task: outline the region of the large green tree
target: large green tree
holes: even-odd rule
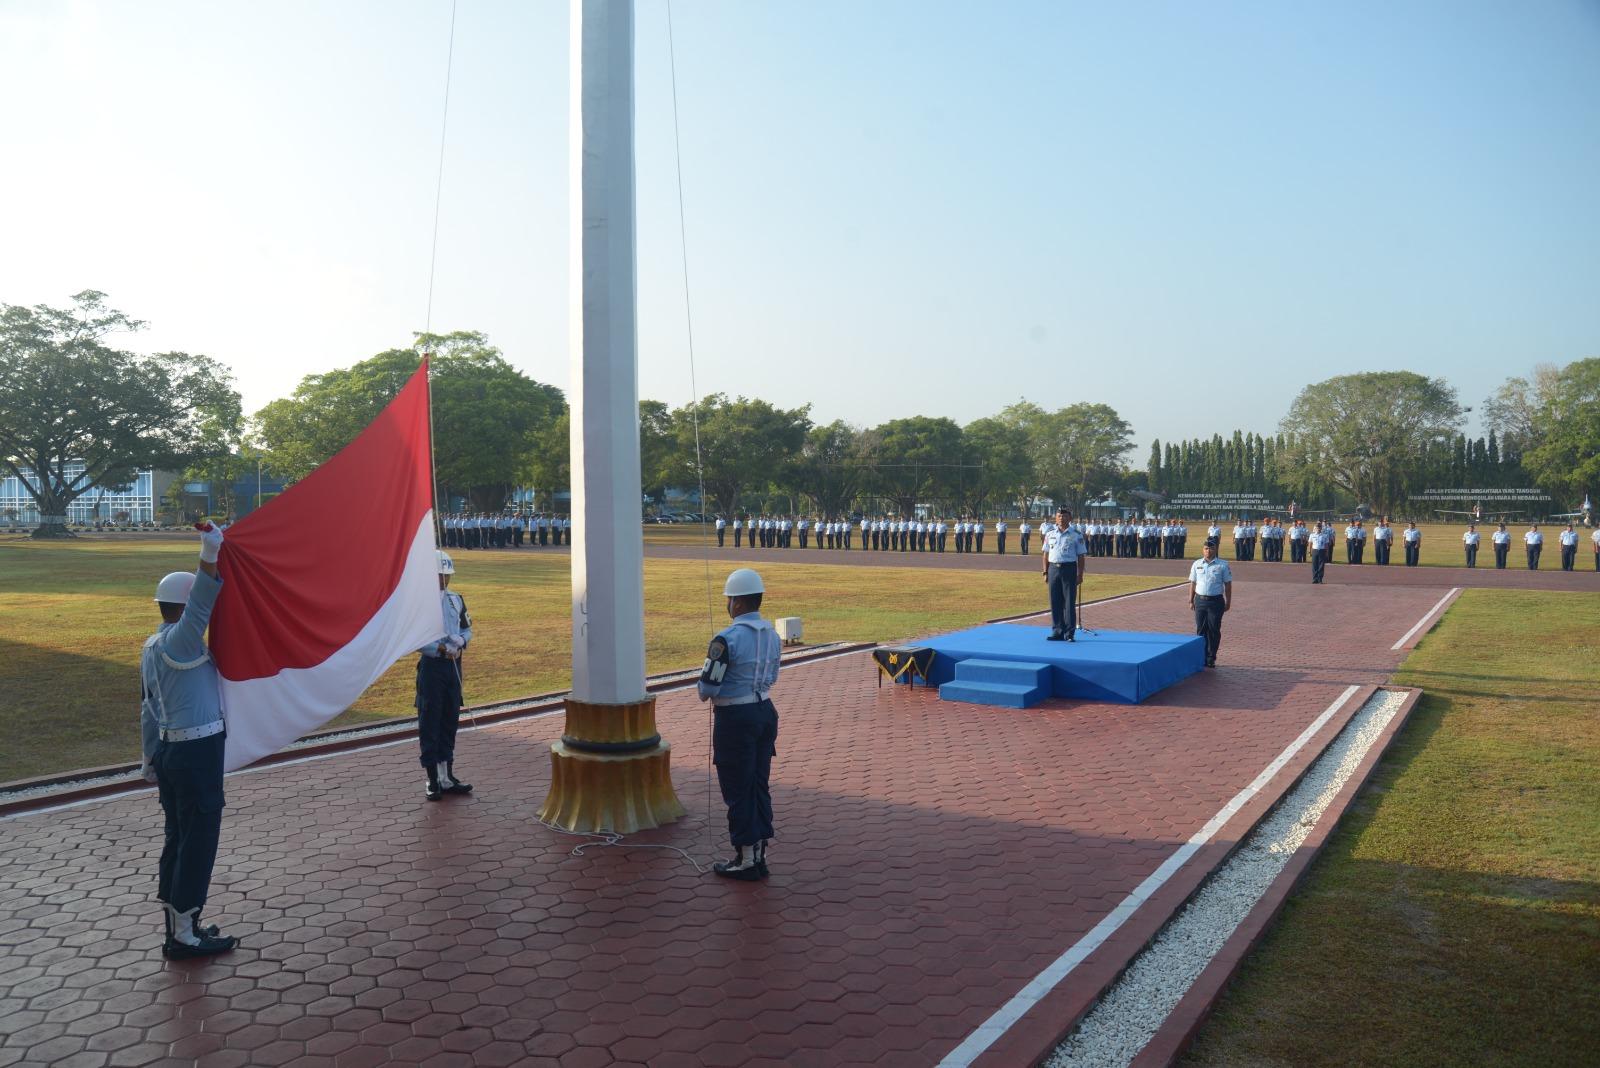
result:
[[[967,481],[968,492],[962,506],[973,513],[987,511],[990,503],[1013,505],[1025,510],[1031,504],[1036,485],[1033,457],[1027,432],[1020,426],[999,416],[981,418],[970,423],[962,431],[964,454],[969,462],[978,465],[975,476]]]
[[[1120,481],[1124,458],[1133,447],[1133,428],[1109,405],[1080,402],[1051,413],[1036,427],[1034,444],[1041,480],[1058,503],[1077,504]]]
[[[19,478],[35,501],[41,517],[37,538],[63,534],[68,504],[93,488],[126,484],[142,469],[180,470],[227,449],[223,428],[239,423],[240,401],[227,369],[208,357],[177,352],[136,355],[106,343],[111,334],[135,332],[145,325],[106,305],[104,293],[90,290],[75,294],[72,307],[0,305],[0,466]],[[83,463],[82,475],[68,473],[68,466]]]
[[[831,423],[811,428],[807,434],[800,456],[791,469],[790,476],[799,492],[810,500],[820,515],[833,518],[845,515],[863,483],[867,462],[861,453],[866,441],[860,432],[840,419]]]
[[[1572,506],[1586,493],[1600,487],[1600,358],[1589,358],[1564,366],[1539,390],[1521,460],[1523,467],[1540,485]]]
[[[916,505],[934,497],[952,498],[960,495],[962,479],[965,475],[961,427],[949,418],[915,416],[891,421],[874,428],[874,487],[879,494],[892,500],[901,516],[912,517]],[[975,469],[971,474],[975,481],[977,474]]]
[[[765,490],[774,479],[781,478],[792,459],[799,455],[811,426],[809,405],[790,410],[777,408],[762,399],[731,398],[719,393],[708,396],[696,406],[686,406],[674,412],[680,468],[675,481],[684,486],[697,483],[695,418],[698,414],[699,452],[708,502],[723,515],[738,511],[740,498],[747,491]]]
[[[535,460],[535,451],[549,445],[548,431],[566,408],[559,389],[535,381],[510,365],[481,332],[460,331],[447,334],[417,334],[412,348],[388,350],[350,367],[305,377],[291,396],[268,404],[255,415],[257,431],[275,471],[290,481],[303,477],[355,438],[399,392],[426,352],[430,354],[436,477],[440,489],[467,497],[476,510],[498,510]]]
[[[1280,475],[1289,486],[1324,479],[1378,512],[1397,512],[1425,465],[1425,458],[1433,448],[1452,447],[1464,413],[1453,388],[1442,379],[1430,378],[1405,370],[1340,376],[1306,387],[1297,397],[1280,427],[1293,436],[1277,461]]]

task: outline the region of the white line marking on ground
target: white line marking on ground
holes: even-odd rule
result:
[[[940,1068],[967,1068],[1113,934],[1290,761],[1316,735],[1362,687],[1351,685],[1257,776],[1241,790],[1197,832],[1133,890],[1095,926],[996,1011],[940,1062]]]
[[[1391,647],[1391,651],[1398,651],[1420,630],[1425,626],[1428,622],[1446,603],[1454,595],[1461,592],[1461,588],[1452,588],[1409,630],[1396,642]]]

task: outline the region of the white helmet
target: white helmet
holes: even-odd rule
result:
[[[436,550],[437,554],[437,573],[441,575],[454,575],[455,569],[452,558],[445,552],[441,550]]]
[[[158,603],[166,603],[186,605],[195,579],[194,572],[179,572],[168,573],[158,584],[153,600]]]
[[[755,570],[747,568],[741,568],[733,571],[725,582],[724,597],[738,597],[764,593],[764,587],[761,577]]]

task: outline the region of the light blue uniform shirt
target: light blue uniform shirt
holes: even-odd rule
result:
[[[775,630],[757,611],[738,616],[715,637],[698,685],[699,697],[722,703],[741,698],[764,698],[778,678],[782,644]],[[715,673],[719,641],[726,648],[726,666],[718,681],[709,681]]]
[[[464,600],[459,594],[446,589],[440,591],[440,608],[442,616],[442,625],[440,636],[417,650],[424,657],[439,658],[437,647],[441,640],[456,651],[460,651],[472,638],[471,620],[465,609]]]
[[[1231,567],[1220,558],[1214,558],[1210,561],[1201,558],[1195,560],[1191,567],[1190,580],[1194,585],[1195,596],[1222,596],[1225,592],[1225,584],[1232,581]]]
[[[1086,555],[1087,548],[1083,535],[1076,527],[1070,525],[1064,528],[1053,528],[1045,534],[1043,548],[1048,562],[1057,564],[1077,561],[1080,555]]]
[[[141,727],[144,761],[149,764],[162,731],[206,726],[222,719],[218,674],[203,639],[222,582],[203,571],[197,571],[190,596],[180,619],[175,623],[163,623],[145,644],[141,656],[141,678],[142,684]]]

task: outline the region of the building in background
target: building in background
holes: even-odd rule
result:
[[[146,470],[138,472],[129,484],[118,486],[93,486],[67,506],[68,523],[88,525],[96,522],[139,523],[154,522],[167,489],[178,476],[172,472]],[[28,487],[37,485],[31,468],[22,467],[20,480],[15,474],[0,479],[0,524],[15,526],[36,526],[40,521],[40,514]],[[82,462],[66,464],[63,475],[74,486],[84,478],[85,466]]]

